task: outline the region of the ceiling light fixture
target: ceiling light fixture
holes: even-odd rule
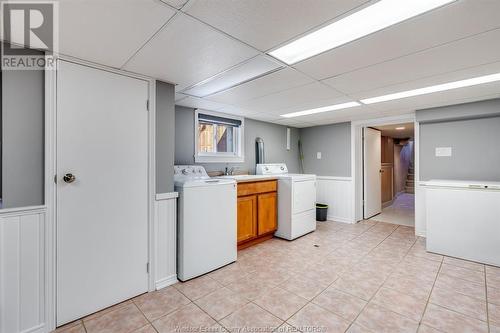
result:
[[[396,127],[395,129],[399,131],[403,130],[406,128],[404,127]]]
[[[330,24],[306,35],[273,51],[269,52],[270,55],[288,64],[292,64],[355,40],[434,9],[450,3],[457,0],[380,0],[374,4]]]
[[[364,104],[371,104],[388,101],[411,97],[444,91],[477,85],[499,81],[500,81],[500,73],[494,74],[478,77],[431,86],[417,89],[390,94],[371,98],[363,99],[360,101]]]
[[[302,111],[291,113],[281,115],[281,117],[289,118],[302,116],[307,115],[332,111],[349,108],[354,107],[362,105],[361,104],[357,102],[348,102],[346,103],[338,104],[334,105],[326,106],[318,108],[310,109]]]
[[[284,67],[275,60],[269,57],[260,55],[221,73],[216,75],[193,86],[184,89],[181,93],[192,96],[199,97],[205,97],[231,88],[275,71]]]

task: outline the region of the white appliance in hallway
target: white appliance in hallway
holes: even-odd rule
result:
[[[209,272],[236,261],[237,257],[237,193],[235,179],[211,179],[207,174],[203,166],[178,165],[174,167],[175,190],[179,192],[178,209],[178,248],[177,273],[179,280],[185,281]]]
[[[316,230],[316,218],[315,214],[316,196],[316,175],[310,174],[294,174],[288,173],[287,165],[281,162],[276,164],[258,164],[256,168],[256,174],[261,175],[270,175],[278,177],[278,227],[275,236],[289,240],[292,240],[306,234]]]
[[[363,207],[363,213],[365,220],[382,212],[381,179],[382,166],[381,159],[381,131],[370,128],[364,128],[363,137],[363,157],[364,161],[363,180],[363,198],[364,202]]]
[[[60,61],[57,74],[57,325],[64,324],[148,291],[148,167],[148,113],[145,102],[148,98],[148,81],[64,61]]]
[[[432,180],[425,183],[426,210],[427,232],[427,250],[433,252],[450,256],[492,265],[500,266],[500,182],[463,181],[443,180]]]

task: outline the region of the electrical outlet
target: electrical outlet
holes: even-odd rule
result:
[[[317,158],[318,160],[322,158],[322,153],[321,152],[317,152]]]

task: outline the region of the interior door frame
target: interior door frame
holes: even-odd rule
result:
[[[156,176],[155,163],[155,140],[156,80],[149,77],[121,70],[63,55],[54,56],[56,63],[55,70],[45,70],[45,77],[45,202],[47,209],[45,224],[45,302],[45,319],[47,331],[50,332],[56,328],[56,307],[57,277],[56,266],[57,214],[56,199],[57,191],[55,180],[57,161],[56,117],[57,113],[57,73],[60,61],[65,61],[95,69],[102,70],[112,73],[126,76],[148,82],[148,97],[149,101],[148,122],[148,259],[149,265],[148,290],[152,292],[155,288],[154,278],[156,269],[154,256],[155,252],[154,223],[154,209]]]
[[[419,122],[416,121],[415,113],[410,113],[405,115],[355,121],[351,122],[351,164],[352,186],[352,201],[353,223],[363,220],[363,167],[364,163],[363,158],[363,128],[384,125],[391,125],[403,123],[414,123],[415,128],[414,133],[414,148],[415,188],[415,233],[420,236],[419,225],[423,220],[425,212],[421,209],[423,197],[421,192],[417,190],[419,183],[419,140],[420,136],[419,129]]]

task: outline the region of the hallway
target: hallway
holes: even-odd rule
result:
[[[414,226],[415,214],[415,201],[414,194],[408,193],[402,193],[396,197],[392,205],[387,207],[382,210],[382,213],[371,218],[371,220],[408,226]]]

